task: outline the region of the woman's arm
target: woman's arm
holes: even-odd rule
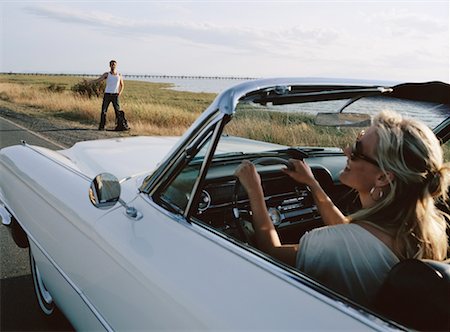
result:
[[[256,170],[255,166],[249,161],[243,161],[236,171],[235,174],[239,179],[241,183],[246,190],[250,201],[250,204],[253,215],[253,226],[258,248],[270,255],[294,267],[298,248],[298,245],[282,245],[277,232],[269,216],[266,204],[265,203],[263,190],[261,184],[261,180],[259,175]]]
[[[348,223],[347,219],[335,205],[323,189],[315,178],[310,167],[302,160],[289,159],[293,165],[295,170],[293,171],[284,168],[283,171],[296,181],[305,184],[309,187],[317,206],[322,219],[326,225],[331,225]]]

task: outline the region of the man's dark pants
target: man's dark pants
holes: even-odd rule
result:
[[[106,114],[110,103],[114,104],[113,105],[116,117],[116,121],[118,118],[120,108],[119,103],[119,94],[115,93],[105,93],[103,99],[102,105],[101,116],[99,127],[99,130],[103,130],[105,126],[106,120]]]

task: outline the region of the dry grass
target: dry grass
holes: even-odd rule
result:
[[[333,127],[320,127],[313,125],[314,117],[310,115],[278,112],[255,112],[247,109],[245,112],[238,113],[233,120],[226,128],[226,134],[244,137],[258,140],[285,145],[294,146],[304,146],[343,147],[353,142],[357,134],[362,128],[352,128],[340,129]]]
[[[130,91],[121,95],[121,107],[126,113],[127,118],[133,129],[133,135],[175,135],[182,134],[211,102],[214,98],[215,94],[179,92],[166,89],[168,85],[155,83],[126,81],[126,89]],[[29,106],[28,110],[41,116],[58,117],[98,126],[102,98],[89,98],[81,96],[70,91],[70,86],[81,80],[71,77],[34,76],[12,75],[0,75],[0,99],[22,106]],[[109,126],[114,126],[115,117],[112,105],[110,105],[107,118]],[[65,88],[62,92],[55,92],[48,89],[51,84],[56,84]]]

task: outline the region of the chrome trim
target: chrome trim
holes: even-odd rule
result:
[[[93,314],[98,320],[103,327],[108,331],[114,331],[114,330],[107,321],[100,313],[96,307],[92,304],[88,298],[83,292],[70,278],[54,260],[50,255],[43,247],[18,219],[13,215],[15,219],[19,224],[27,235],[28,237],[38,248],[58,272],[66,281],[79,296]]]
[[[188,222],[184,216],[168,211],[153,201],[149,195],[144,194],[140,196],[153,208],[177,222],[212,242],[233,253],[239,256],[248,262],[261,268],[297,288],[359,321],[369,327],[379,331],[386,331],[390,330],[395,331],[402,327],[397,324],[378,317],[362,309],[357,309],[342,301],[335,300],[314,289],[305,283],[318,284],[314,280],[292,269],[287,269],[283,268],[269,257],[263,257],[264,254],[251,247],[244,248],[240,245],[233,243],[230,239],[226,239],[224,235],[206,226],[202,226],[196,222]]]
[[[186,152],[186,150],[197,138],[199,132],[203,132],[205,130],[209,130],[210,126],[213,126],[220,122],[223,116],[217,108],[213,111],[205,112],[196,120],[175,145],[173,148],[161,162],[152,174],[145,178],[139,190],[148,194],[153,194],[165,179],[170,171],[180,160]],[[208,110],[212,107],[210,106]]]
[[[206,171],[209,165],[221,134],[223,127],[225,118],[221,118],[223,119],[216,124],[208,148],[201,166],[199,172],[198,176],[194,184],[190,194],[190,198],[185,209],[185,217],[189,217],[188,216],[191,210],[199,195],[198,192],[200,184],[203,180],[206,174]]]
[[[11,215],[7,209],[1,201],[0,202],[0,217],[3,225],[6,226],[10,226],[12,221],[11,219]]]
[[[199,212],[203,212],[209,209],[211,202],[211,197],[208,191],[204,190],[202,190],[200,196],[200,203],[204,203],[206,205],[202,207],[201,208],[199,204],[199,208],[198,206]],[[203,201],[202,199],[203,196]]]

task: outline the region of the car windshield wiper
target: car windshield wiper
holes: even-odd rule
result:
[[[342,154],[342,151],[337,148],[310,147],[309,147],[291,147],[287,149],[274,150],[270,151],[258,152],[247,153],[241,152],[230,152],[216,155],[213,157],[213,161],[229,160],[232,161],[234,160],[253,159],[264,157],[281,157],[285,156],[289,158],[298,159],[303,159],[322,152],[327,153],[333,154],[337,153]]]
[[[301,159],[320,155],[342,155],[343,153],[342,149],[337,147],[290,147],[287,152],[291,158],[297,159]]]
[[[244,157],[250,159],[254,158],[263,157],[268,157],[279,156],[280,152],[280,151],[276,150],[274,151],[254,152],[250,153],[238,152],[231,152],[215,155],[214,154],[213,160],[233,159],[237,158],[238,159],[245,159],[241,157]]]

